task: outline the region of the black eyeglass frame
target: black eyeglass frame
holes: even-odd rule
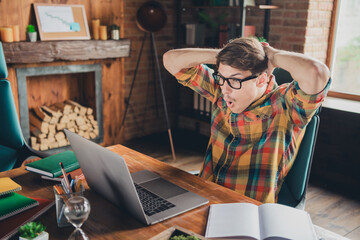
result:
[[[243,79],[236,78],[230,77],[231,78],[226,78],[219,73],[219,72],[216,71],[212,73],[212,75],[215,81],[218,85],[223,86],[225,82],[226,81],[231,88],[236,89],[241,89],[242,85],[242,81],[243,82],[250,80],[251,80],[260,76],[262,74],[254,75],[250,76]],[[240,82],[240,87],[238,88],[233,87],[230,83],[230,79]],[[222,84],[220,84],[219,78],[223,79],[224,80]]]

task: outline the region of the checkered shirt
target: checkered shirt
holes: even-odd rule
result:
[[[301,90],[296,81],[278,86],[275,81],[274,75],[270,77],[270,81],[264,95],[253,103],[241,113],[232,113],[224,100],[219,85],[215,84],[212,74],[213,70],[206,65],[198,65],[198,66],[180,71],[175,76],[181,84],[190,88],[212,102],[211,129],[211,134],[200,176],[221,185],[264,203],[275,202],[285,176],[292,166],[305,131],[305,127],[321,104],[325,97],[330,85],[331,79],[324,90],[314,95],[308,95]]]

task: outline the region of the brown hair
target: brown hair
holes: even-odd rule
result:
[[[266,70],[267,66],[268,60],[261,43],[257,39],[253,38],[236,38],[230,42],[218,53],[216,61],[216,65],[218,68],[220,63],[244,71],[250,70],[253,75],[260,74]]]

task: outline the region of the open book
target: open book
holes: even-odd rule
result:
[[[265,240],[277,239],[308,240],[317,239],[309,214],[307,212],[279,204],[274,204],[270,203],[259,206],[249,203],[231,203],[227,204],[214,204],[210,206],[208,219],[205,237],[210,238],[225,238],[229,239],[233,238],[242,239],[267,239]]]

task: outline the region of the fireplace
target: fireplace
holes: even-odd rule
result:
[[[18,89],[19,111],[21,127],[25,139],[29,144],[30,140],[29,107],[28,98],[28,91],[33,79],[40,78],[40,82],[47,81],[53,76],[61,76],[65,74],[69,74],[72,76],[64,86],[74,84],[75,93],[69,94],[84,105],[92,105],[98,125],[99,135],[92,140],[99,143],[103,141],[103,114],[102,91],[102,68],[101,64],[90,64],[88,65],[77,65],[55,66],[38,67],[16,68],[16,73]],[[46,89],[38,89],[44,96],[44,92],[52,91],[52,94],[57,94],[49,85],[44,84]],[[86,82],[92,87],[85,88]],[[57,83],[57,88],[61,88],[61,84]],[[65,100],[76,100],[74,99],[62,99]],[[56,152],[56,148],[53,150],[49,150]],[[59,80],[55,80],[54,82],[59,82]],[[80,80],[76,80],[76,78],[80,78]],[[94,97],[96,101],[92,101]]]
[[[31,98],[32,91],[37,88],[45,94],[49,95],[50,88],[43,87],[42,84],[46,82],[47,78],[54,77],[59,80],[64,78],[64,84],[67,85],[73,81],[77,81],[75,76],[79,75],[85,82],[86,78],[96,86],[96,90],[91,90],[93,95],[89,95],[85,89],[87,99],[84,104],[89,103],[94,110],[94,118],[98,121],[100,137],[98,141],[104,146],[112,145],[123,141],[123,128],[120,128],[123,119],[122,114],[124,110],[124,89],[125,79],[123,58],[130,56],[130,47],[131,43],[130,39],[122,39],[120,40],[111,40],[103,41],[97,40],[75,41],[55,41],[25,42],[3,43],[4,52],[9,74],[8,78],[13,87],[13,92],[14,96],[18,95],[19,102],[18,106],[22,130],[27,141],[29,141],[29,109],[38,104],[42,104],[43,99],[35,99]],[[54,89],[61,89],[62,87],[57,81]],[[77,90],[71,89],[72,95]],[[45,98],[42,94],[40,98]]]

